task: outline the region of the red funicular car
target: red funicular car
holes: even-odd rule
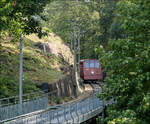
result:
[[[80,63],[80,77],[85,81],[95,81],[102,80],[103,76],[102,78],[102,73],[101,66],[99,62],[99,60],[95,59],[88,59],[84,60],[81,60]]]

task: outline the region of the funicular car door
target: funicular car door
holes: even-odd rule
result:
[[[80,76],[82,79],[84,75],[83,70],[84,69],[83,66],[83,61],[80,61]]]
[[[84,63],[84,79],[87,80],[91,80],[92,79],[93,81],[94,77],[94,66],[95,68],[94,60],[85,60]]]

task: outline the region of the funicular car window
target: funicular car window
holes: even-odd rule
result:
[[[87,59],[84,64],[85,68],[89,68],[89,61]]]
[[[97,59],[95,62],[95,68],[99,68],[99,61]]]
[[[94,68],[94,60],[90,60],[90,68]]]

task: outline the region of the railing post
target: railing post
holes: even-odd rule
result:
[[[54,112],[52,110],[52,114],[51,112],[52,116],[51,121],[50,120],[51,124],[53,119],[54,121]]]
[[[65,111],[66,113],[65,108],[67,107],[64,107],[64,118],[66,123],[66,114]]]
[[[84,120],[84,110],[83,112],[83,122]],[[83,110],[84,108],[84,101],[83,103]],[[86,111],[86,107],[85,105],[85,109]]]
[[[78,102],[76,103],[77,107],[77,112],[78,124],[79,122],[79,117],[78,110],[79,112],[78,107],[79,109],[78,105],[79,103]]]
[[[88,103],[89,107],[89,110],[88,111],[90,117],[90,98]]]

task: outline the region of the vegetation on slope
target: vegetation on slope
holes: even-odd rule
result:
[[[23,89],[24,93],[27,93],[32,91],[37,90],[36,85],[37,84],[45,82],[49,82],[47,83],[53,82],[58,79],[62,77],[63,75],[60,69],[66,66],[67,66],[65,61],[64,58],[62,58],[51,53],[46,53],[41,49],[40,49],[36,46],[38,42],[39,43],[45,43],[44,41],[48,42],[48,41],[57,43],[58,44],[63,45],[62,41],[56,37],[51,36],[40,39],[36,36],[35,35],[31,35],[23,38],[24,43],[23,50]],[[19,77],[19,42],[10,42],[8,36],[6,40],[5,38],[2,43],[1,41],[0,58],[0,97],[5,97],[15,95],[18,93]],[[66,56],[67,56],[71,58],[73,56],[69,56],[66,51]],[[53,41],[49,40],[53,39]],[[57,49],[58,51],[59,53],[59,49]]]

